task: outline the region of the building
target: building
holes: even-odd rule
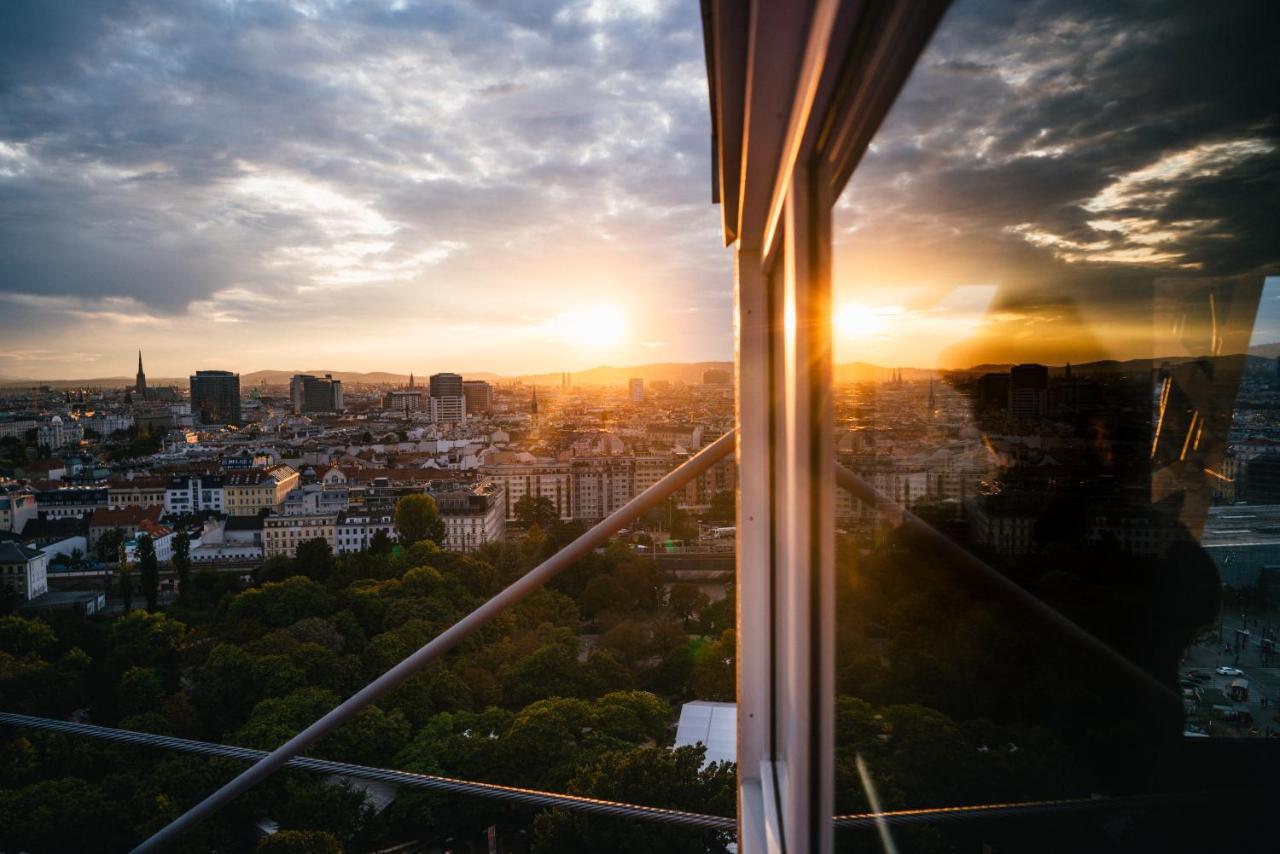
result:
[[[644,401],[644,380],[641,378],[632,378],[628,380],[629,396],[630,401],[634,403],[639,403]]]
[[[371,514],[363,512],[348,511],[340,513],[337,517],[336,530],[336,544],[335,551],[341,554],[348,554],[366,551],[372,544],[374,536],[379,532],[384,533],[393,543],[397,538],[393,514]]]
[[[37,517],[38,513],[37,500],[35,494],[24,491],[12,490],[0,494],[0,531],[21,532],[28,521]]]
[[[138,364],[134,392],[135,398],[139,401],[145,401],[148,397],[148,392],[144,370],[141,351],[139,349],[138,354]]]
[[[38,425],[35,420],[27,419],[21,419],[17,420],[0,420],[0,439],[9,438],[13,438],[24,441],[29,434],[37,429]]]
[[[130,480],[113,482],[108,488],[108,508],[113,509],[128,507],[142,507],[157,506],[166,507],[166,492],[171,479],[163,477],[140,477]]]
[[[223,498],[224,512],[233,516],[252,516],[264,511],[276,512],[281,509],[289,492],[296,487],[299,481],[299,474],[288,465],[279,465],[264,470],[260,469],[245,472],[229,473],[223,477]]]
[[[432,404],[432,416],[436,422],[448,424],[461,424],[465,419],[467,410],[462,376],[452,373],[439,373],[431,376],[429,380],[429,391]]]
[[[631,459],[615,457],[597,457],[575,460],[572,465],[572,481],[571,485],[572,513],[575,519],[587,521],[597,521],[604,518],[627,503],[635,493],[634,478],[634,466]]]
[[[92,548],[105,536],[111,532],[120,531],[126,540],[141,531],[147,526],[158,526],[161,513],[160,506],[145,507],[131,506],[116,509],[100,508],[94,511],[90,519],[89,527],[88,544]]]
[[[1038,364],[1022,364],[1011,367],[1009,385],[1009,413],[1016,418],[1039,418],[1047,415],[1048,401],[1049,370],[1046,366]]]
[[[59,416],[55,415],[48,422],[40,424],[37,429],[37,444],[52,449],[59,449],[69,445],[78,445],[83,439],[83,429],[79,423],[74,421],[66,422]]]
[[[198,424],[237,424],[241,422],[240,381],[239,375],[231,372],[218,370],[203,370],[190,377],[191,412]]]
[[[166,514],[184,514],[208,511],[223,513],[225,504],[224,479],[222,475],[201,474],[171,477],[166,485],[163,502]]]
[[[502,498],[506,522],[516,520],[515,509],[520,499],[526,495],[547,498],[556,509],[559,518],[567,521],[573,517],[572,496],[572,464],[547,461],[530,463],[498,463],[482,465],[479,470],[482,475],[495,481],[502,489]]]
[[[402,412],[415,412],[423,410],[422,391],[411,389],[409,390],[394,390],[385,394],[382,401],[382,408],[387,411]]]
[[[493,393],[492,385],[486,381],[476,380],[467,380],[462,383],[463,396],[465,400],[465,410],[468,415],[488,414],[492,411]]]
[[[976,495],[969,498],[964,504],[969,526],[969,534],[974,544],[986,546],[1003,555],[1025,555],[1035,548],[1035,526],[1045,503],[1041,495],[1014,494]]]
[[[671,423],[656,423],[647,425],[646,436],[651,444],[663,447],[674,447],[678,446],[690,450],[695,450],[701,447],[703,430],[701,426],[689,424]]]
[[[23,602],[29,600],[48,592],[47,573],[48,556],[44,551],[11,541],[2,541],[0,545],[0,587],[14,591]]]
[[[47,519],[80,518],[92,513],[97,509],[109,507],[109,489],[105,487],[90,487],[88,488],[75,488],[42,490],[35,493],[38,517]]]
[[[344,410],[342,382],[333,378],[331,374],[326,374],[323,378],[307,374],[299,374],[292,377],[290,385],[290,391],[294,414],[315,413],[337,413]]]
[[[137,562],[139,540],[144,536],[150,537],[157,560],[162,565],[167,563],[173,556],[173,543],[176,536],[175,532],[166,526],[144,520],[136,533],[125,540],[124,545],[127,560],[131,562]]]
[[[287,494],[280,513],[287,515],[335,514],[348,510],[350,505],[350,491],[344,484],[332,486],[321,483],[301,484]]]
[[[702,376],[702,381],[704,385],[709,385],[724,386],[731,385],[731,375],[729,371],[724,369],[713,368],[705,371]]]
[[[262,537],[264,557],[269,558],[276,556],[295,557],[298,544],[315,539],[323,539],[332,548],[336,550],[337,524],[338,518],[337,514],[316,514],[314,515],[282,516],[271,515],[263,520]]]
[[[980,407],[989,409],[1006,410],[1009,404],[1010,374],[990,372],[982,375],[977,381],[977,402]]]
[[[433,494],[446,532],[444,548],[459,552],[469,552],[488,542],[500,541],[505,537],[506,509],[503,497],[503,487],[493,479],[486,479],[470,487]]]

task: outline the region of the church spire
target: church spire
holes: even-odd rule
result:
[[[147,391],[145,375],[143,365],[141,350],[139,348],[138,355],[138,365],[135,386],[135,392],[140,398],[145,400],[147,396]]]

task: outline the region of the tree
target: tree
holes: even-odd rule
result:
[[[445,539],[445,530],[435,500],[426,494],[412,494],[400,498],[397,502],[395,512],[395,522],[401,544],[407,548],[420,541],[429,540],[441,546]]]
[[[189,592],[191,563],[190,552],[190,537],[186,530],[181,530],[175,536],[173,546],[173,554],[171,560],[171,565],[177,575],[179,593],[185,595]]]
[[[331,574],[333,567],[333,550],[325,539],[317,537],[303,542],[297,546],[294,563],[296,573],[318,581],[323,581]]]
[[[572,794],[727,816],[734,812],[736,782],[732,763],[713,764],[701,769],[705,749],[701,746],[670,749],[643,747],[624,752],[610,752],[579,769],[567,785]],[[682,828],[652,822],[622,821],[580,813],[550,810],[535,817],[532,852],[554,852],[643,851],[658,854],[698,854],[727,851],[732,833],[725,831]]]
[[[136,547],[142,591],[146,600],[148,610],[153,611],[157,610],[159,589],[159,568],[153,540],[149,535],[143,534],[138,537]]]
[[[516,503],[513,509],[516,519],[524,525],[537,525],[545,531],[550,530],[560,521],[559,515],[553,502],[544,496],[523,495]]]
[[[668,600],[668,604],[672,615],[677,617],[687,625],[697,615],[710,605],[710,599],[695,583],[684,581],[678,581],[671,586]]]
[[[380,529],[376,531],[371,540],[368,551],[373,555],[382,556],[390,555],[393,549],[393,542],[386,532]]]
[[[118,588],[121,599],[123,611],[127,613],[132,609],[133,593],[132,571],[128,564],[124,564],[119,569],[117,573],[118,581]]]
[[[301,830],[281,830],[273,834],[263,837],[256,848],[257,854],[341,854],[344,849],[339,839],[330,833],[323,831]]]

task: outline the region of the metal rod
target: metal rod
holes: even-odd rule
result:
[[[617,532],[732,451],[736,434],[731,430],[543,562],[279,747],[135,848],[135,852],[158,851],[175,840],[182,832],[217,810],[276,771],[294,757],[350,719],[356,713],[384,695],[503,612],[517,604],[558,574],[605,542]]]
[[[538,807],[555,808],[728,832],[735,830],[733,818],[509,786],[303,757],[295,757],[286,763],[286,767],[318,773],[383,782],[415,788],[508,801]],[[268,755],[266,751],[154,734],[10,713],[0,713],[0,724],[78,735],[103,740],[219,757],[256,761]]]
[[[968,571],[982,578],[1005,594],[1015,599],[1049,623],[1130,675],[1165,699],[1180,705],[1182,700],[1173,690],[1136,663],[1036,596],[958,544],[949,537],[876,489],[874,485],[837,463],[835,467],[837,485],[847,490],[857,499],[875,508],[882,508],[901,516],[901,525],[929,546],[942,551]]]

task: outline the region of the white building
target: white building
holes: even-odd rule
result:
[[[338,515],[336,527],[336,544],[335,551],[341,554],[348,554],[366,551],[372,544],[374,536],[381,530],[392,542],[397,539],[393,515],[385,514],[372,514],[356,512],[345,512]]]
[[[642,378],[631,378],[629,381],[629,397],[631,402],[638,403],[644,401],[644,382]]]
[[[505,504],[502,485],[492,479],[486,479],[468,488],[455,490],[434,495],[445,527],[446,536],[444,547],[450,551],[469,552],[488,542],[500,541],[505,538],[506,524]]]
[[[47,575],[48,555],[43,551],[10,541],[0,543],[0,586],[14,590],[23,601],[28,600],[44,594],[48,590]]]
[[[183,514],[204,511],[223,512],[224,502],[224,484],[222,475],[191,475],[171,478],[165,490],[164,505],[166,514]]]

